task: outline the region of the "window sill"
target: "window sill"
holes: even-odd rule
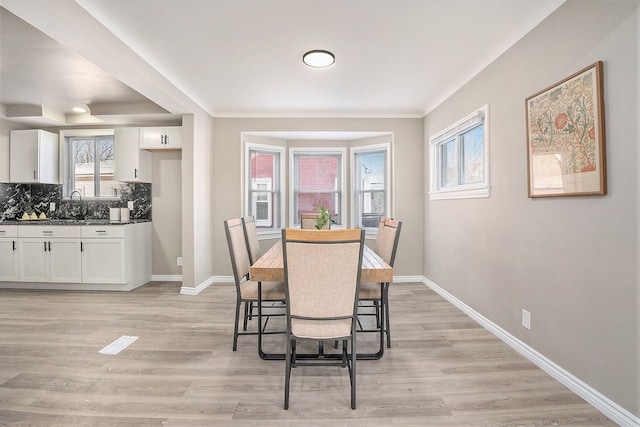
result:
[[[463,188],[451,190],[432,192],[429,193],[430,200],[462,199],[473,198],[486,198],[490,197],[490,190],[489,186],[482,186],[484,187],[468,188]]]

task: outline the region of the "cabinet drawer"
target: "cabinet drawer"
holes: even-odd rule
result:
[[[47,226],[23,225],[18,228],[18,237],[40,238],[41,237],[47,238],[56,237],[81,238],[81,227],[77,226]]]
[[[0,238],[12,238],[17,237],[17,225],[0,225]]]
[[[119,226],[115,225],[103,226],[98,225],[94,226],[82,226],[82,238],[123,238],[125,235],[124,226]]]

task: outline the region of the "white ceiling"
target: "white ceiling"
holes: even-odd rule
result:
[[[35,35],[23,23],[2,19],[1,103],[51,104],[62,110],[65,105],[77,103],[112,105],[120,103],[141,104],[150,100],[175,115],[199,108],[216,117],[422,117],[499,56],[557,8],[564,0],[127,0],[0,0],[0,4],[58,41]],[[336,55],[336,65],[326,69],[311,69],[302,64],[301,55],[311,49],[328,49]],[[30,61],[16,65],[23,56]]]

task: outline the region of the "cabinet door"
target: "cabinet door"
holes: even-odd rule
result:
[[[182,146],[182,127],[178,126],[174,126],[172,127],[146,127],[140,128],[140,149],[180,149]]]
[[[49,253],[47,247],[47,242],[43,239],[18,239],[19,263],[19,280],[23,282],[49,282]]]
[[[84,239],[82,245],[82,281],[86,283],[116,283],[121,284],[126,283],[125,270],[125,248],[124,239]]]
[[[168,149],[178,149],[182,148],[182,127],[174,126],[176,127],[167,127],[166,130],[165,144],[164,147]]]
[[[81,245],[79,239],[51,239],[48,244],[50,243],[49,250],[49,274],[50,282],[75,283],[80,283],[82,278],[81,269]]]
[[[16,183],[38,183],[38,139],[35,131],[11,131],[10,136],[10,181]]]
[[[17,239],[0,239],[0,281],[9,281],[13,282],[18,281],[18,258]]]
[[[144,127],[140,129],[140,149],[155,149],[164,148],[165,134],[165,127]]]
[[[114,132],[115,154],[115,170],[114,174],[117,181],[128,182],[151,182],[151,152],[140,150],[139,146],[140,128],[133,127],[131,128],[116,128]]]

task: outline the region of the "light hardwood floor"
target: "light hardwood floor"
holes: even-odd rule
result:
[[[422,284],[393,284],[390,292],[393,347],[378,361],[360,361],[357,365],[357,410],[350,410],[348,372],[342,368],[310,367],[293,369],[290,410],[283,411],[284,361],[262,361],[256,354],[256,336],[239,337],[238,352],[231,352],[235,290],[231,285],[213,285],[197,296],[179,296],[179,283],[152,283],[128,293],[0,290],[0,426],[229,426],[302,426],[317,425],[350,426],[532,426],[544,425],[611,426],[615,424]],[[122,335],[134,335],[140,338],[117,356],[98,354],[99,350]],[[358,340],[361,349],[374,344],[375,333]],[[268,337],[271,350],[279,349],[281,336]]]

